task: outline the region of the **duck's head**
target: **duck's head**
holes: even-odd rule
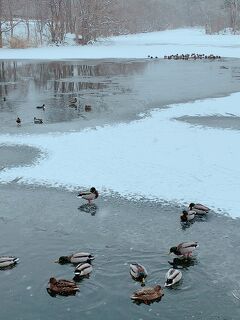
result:
[[[156,291],[158,291],[162,290],[162,287],[160,285],[156,285],[155,288]]]
[[[190,203],[189,206],[190,209],[192,210],[192,209],[195,205],[195,203]]]
[[[183,210],[182,213],[185,217],[186,216],[188,215],[188,212],[185,210]]]
[[[171,285],[173,283],[173,279],[167,279],[166,281],[166,285]]]
[[[60,257],[59,258],[57,261],[54,262],[61,264],[65,264],[70,262],[70,260],[68,256],[62,256]]]
[[[174,253],[178,252],[177,251],[177,247],[171,247],[169,253],[169,254]]]
[[[95,193],[96,191],[95,187],[91,187],[90,191],[91,193]]]
[[[52,277],[49,279],[49,283],[54,285],[54,284],[58,283],[57,282],[56,278]]]

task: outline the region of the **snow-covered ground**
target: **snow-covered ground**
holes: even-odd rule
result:
[[[216,210],[226,211],[233,217],[240,217],[238,195],[240,188],[240,156],[239,147],[240,131],[204,128],[193,126],[173,119],[185,115],[208,115],[215,114],[227,116],[230,112],[240,117],[238,104],[240,93],[223,98],[212,99],[179,105],[172,105],[169,109],[159,110],[153,110],[150,116],[128,124],[123,124],[95,128],[73,133],[20,136],[0,135],[0,143],[21,144],[36,146],[47,152],[48,156],[32,167],[20,167],[0,172],[0,182],[7,182],[18,177],[22,177],[20,182],[44,184],[67,187],[71,189],[81,186],[95,186],[102,192],[115,191],[125,196],[155,198],[183,203],[194,202],[201,202]],[[238,36],[223,35],[219,36],[206,36],[201,29],[179,30],[127,36],[116,37],[104,40],[99,44],[84,47],[27,49],[23,50],[0,50],[0,58],[5,59],[23,58],[27,59],[108,58],[143,58],[149,54],[161,56],[174,53],[211,53],[229,57],[240,57],[240,48]]]
[[[178,29],[176,30],[168,30],[166,31],[114,37],[106,39],[100,39],[96,44],[85,46],[74,46],[52,47],[21,49],[0,49],[0,59],[46,59],[50,60],[69,59],[118,58],[145,58],[149,55],[161,57],[165,55],[180,53],[199,53],[220,55],[226,57],[240,57],[240,47],[239,36],[233,35],[206,35],[203,29]]]
[[[151,116],[128,124],[121,124],[114,126],[107,126],[75,133],[28,136],[0,136],[0,143],[19,143],[38,147],[48,152],[48,156],[33,167],[17,168],[7,170],[0,175],[1,181],[10,181],[18,177],[22,177],[21,182],[46,184],[54,186],[64,186],[70,189],[80,186],[89,186],[93,185],[101,191],[107,192],[111,190],[118,192],[123,195],[135,197],[144,196],[151,199],[158,198],[182,203],[191,202],[201,202],[216,210],[220,209],[229,213],[234,217],[240,216],[238,195],[240,188],[240,171],[239,167],[240,159],[239,147],[240,131],[195,127],[172,118],[184,115],[198,115],[225,114],[226,110],[240,117],[240,111],[238,105],[240,94],[234,94],[229,97],[216,99],[212,99],[179,105],[174,105],[168,109],[152,111]]]

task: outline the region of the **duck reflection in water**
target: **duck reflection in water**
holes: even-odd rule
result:
[[[179,267],[183,268],[187,268],[191,266],[195,266],[193,265],[197,264],[197,260],[194,258],[174,258],[172,262],[170,261],[167,262],[175,269],[179,268]]]
[[[84,212],[89,213],[93,216],[95,216],[96,213],[98,208],[95,204],[90,204],[86,203],[88,204],[84,204],[78,207],[79,210]]]

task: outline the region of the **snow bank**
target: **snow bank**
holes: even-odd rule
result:
[[[46,47],[42,48],[16,49],[0,49],[0,59],[31,59],[46,60],[77,59],[122,58],[145,58],[149,55],[161,57],[165,55],[180,53],[199,53],[220,55],[226,57],[240,57],[240,50],[239,37],[232,35],[206,35],[203,29],[179,29],[175,30],[167,30],[165,31],[113,37],[105,39],[100,39],[96,44],[85,46]]]
[[[213,99],[178,105],[174,105],[167,109],[161,110],[154,110],[149,117],[127,124],[121,124],[114,126],[99,127],[74,133],[25,136],[15,136],[5,135],[0,136],[0,143],[25,144],[38,147],[48,152],[48,157],[31,167],[14,168],[0,172],[0,182],[6,182],[22,176],[21,182],[45,184],[56,186],[64,186],[71,189],[81,186],[94,186],[102,192],[114,191],[128,197],[134,197],[143,196],[150,199],[163,199],[180,203],[201,202],[214,209],[229,213],[233,217],[240,217],[238,194],[240,189],[240,172],[239,168],[240,158],[239,146],[240,132],[231,130],[203,128],[178,121],[172,118],[188,115],[203,115],[220,114],[226,116],[230,113],[240,116],[240,110],[238,106],[240,94],[238,93],[225,98]]]

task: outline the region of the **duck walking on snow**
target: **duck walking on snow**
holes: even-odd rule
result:
[[[78,252],[80,253],[76,253],[69,256],[62,256],[56,261],[54,262],[61,264],[71,263],[73,264],[88,263],[92,263],[90,262],[96,258],[92,255],[92,254],[84,252]]]
[[[163,295],[164,295],[163,290],[160,285],[158,285],[154,287],[147,287],[143,289],[136,291],[131,297],[131,299],[135,301],[140,303],[142,302],[146,304],[148,304],[155,301],[160,301]]]
[[[148,274],[146,268],[143,266],[137,263],[134,263],[130,264],[130,273],[132,277],[134,280],[139,281],[143,284],[145,283],[145,278],[146,278]]]
[[[182,272],[180,270],[172,268],[170,268],[167,273],[166,276],[165,288],[166,287],[170,287],[177,283],[181,280],[182,276]]]
[[[95,187],[91,187],[90,191],[82,192],[81,191],[78,195],[78,197],[82,197],[83,199],[87,200],[89,204],[95,199],[97,199],[99,195],[97,189],[96,191]]]
[[[19,258],[12,256],[1,256],[0,259],[0,269],[11,268],[13,267],[19,262]]]
[[[193,251],[198,247],[198,243],[194,241],[195,242],[185,242],[181,243],[178,245],[174,247],[171,247],[170,250],[169,254],[173,253],[178,256],[182,256],[186,258],[189,258],[192,254]]]
[[[48,289],[47,289],[50,294],[57,295],[55,294],[64,295],[75,295],[78,290],[79,292],[79,287],[72,281],[66,280],[60,279],[62,280],[56,280],[53,276],[49,281],[49,285]]]

